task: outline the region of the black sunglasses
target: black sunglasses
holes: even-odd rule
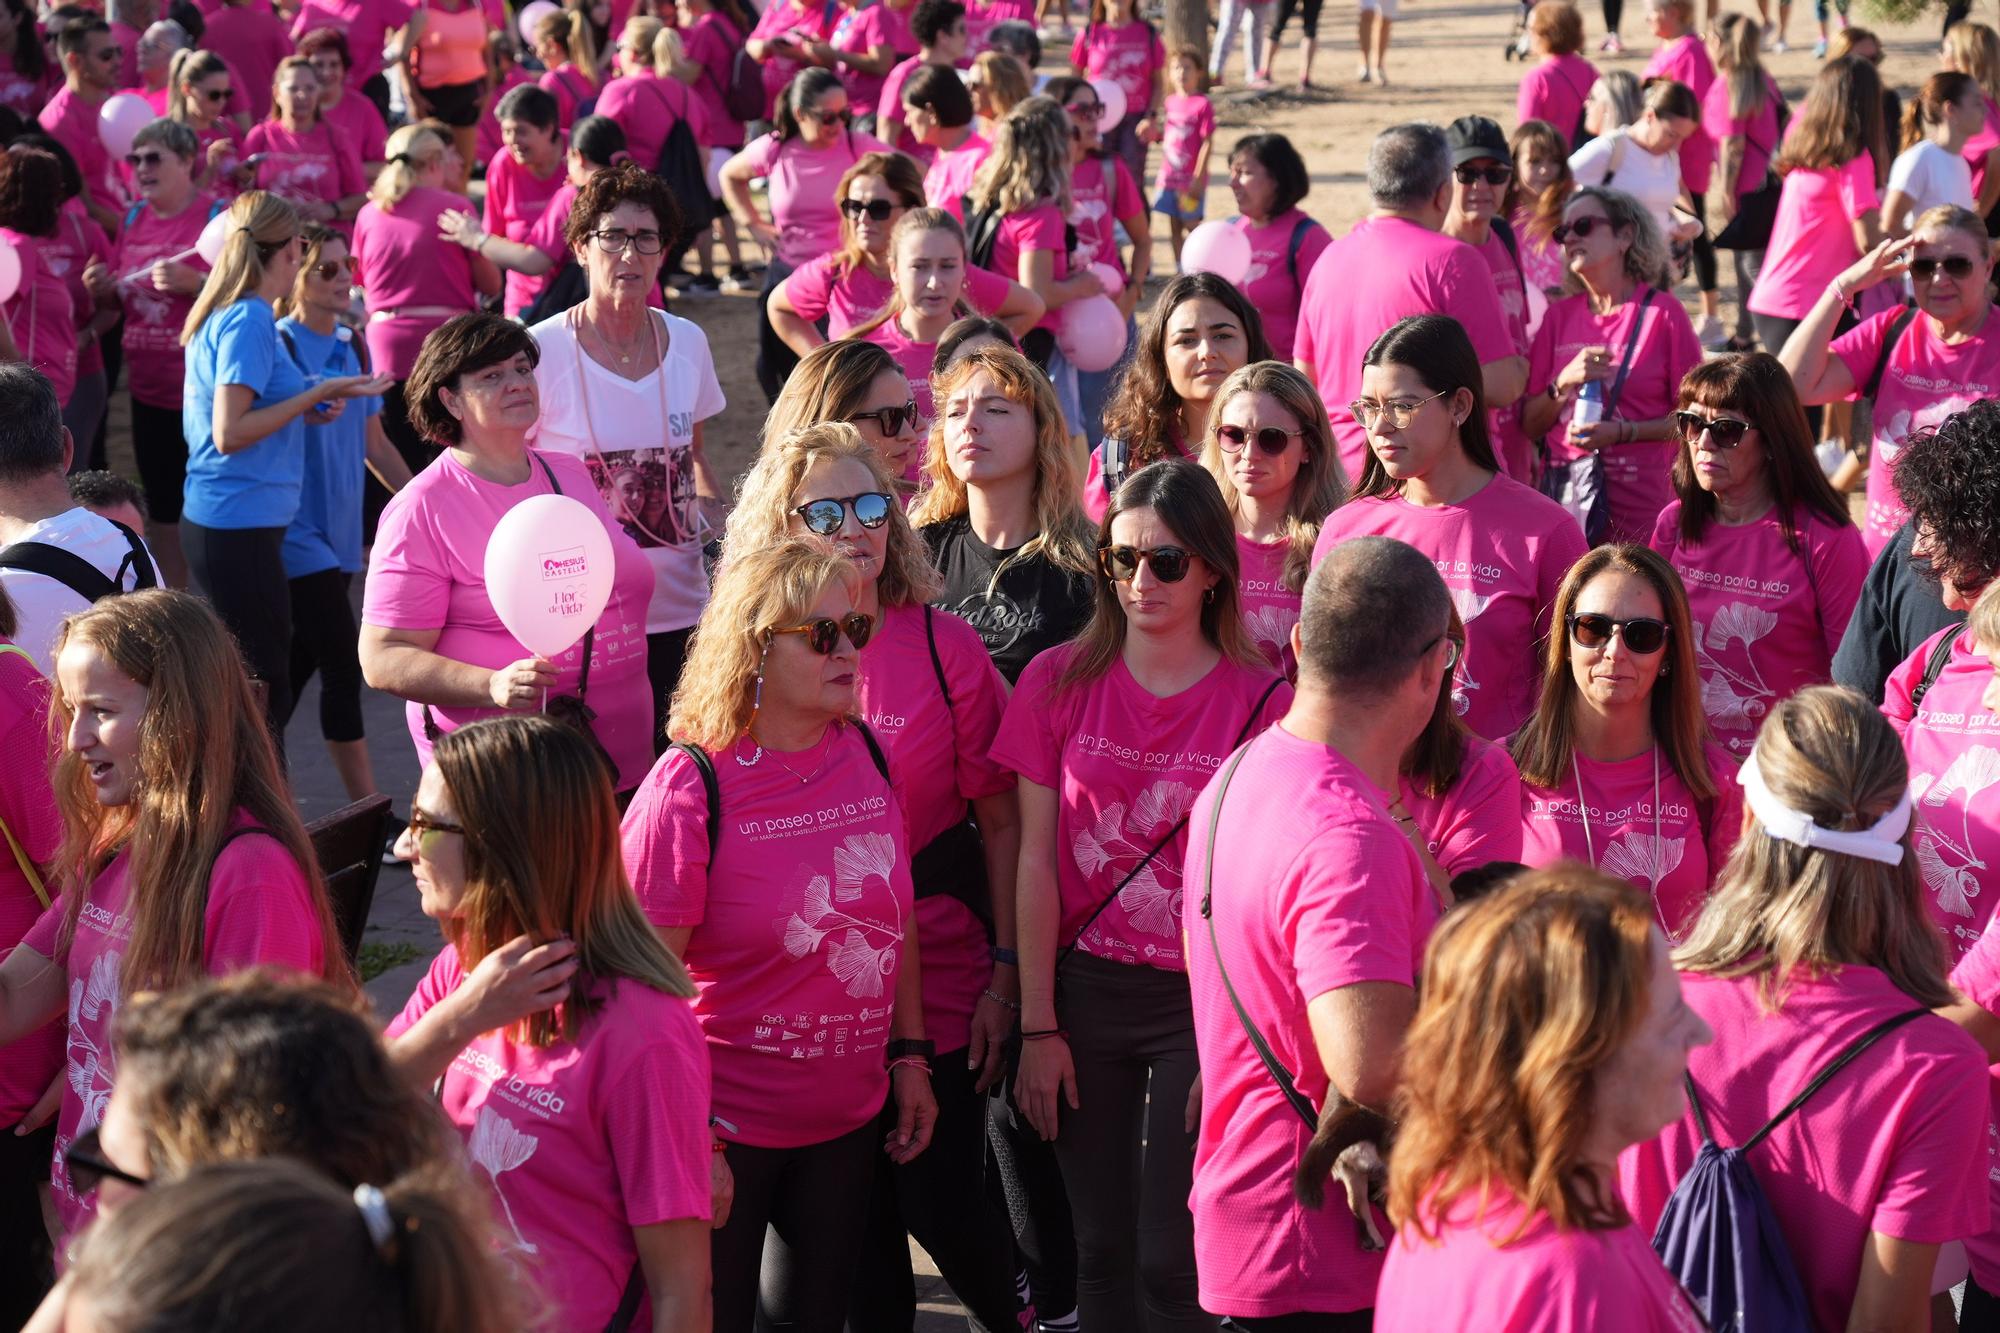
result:
[[[832,111],[816,110],[807,110],[803,114],[825,125],[840,124],[846,124],[850,122],[852,114],[851,109],[847,108]]]
[[[910,399],[901,405],[891,406],[855,413],[845,420],[850,424],[857,424],[864,421],[874,421],[884,436],[894,436],[901,433],[906,423],[914,427],[921,419],[915,399]]]
[[[841,213],[850,219],[857,219],[865,214],[871,220],[879,222],[887,221],[898,205],[888,200],[877,199],[864,202],[850,198],[841,200],[839,207]]]
[[[1234,453],[1241,451],[1249,441],[1254,439],[1257,448],[1266,454],[1274,456],[1282,454],[1288,446],[1291,439],[1303,435],[1303,430],[1288,431],[1272,426],[1251,429],[1235,424],[1220,424],[1216,429],[1218,444],[1226,452]]]
[[[1187,576],[1192,556],[1182,548],[1170,545],[1147,548],[1118,545],[1104,545],[1097,549],[1100,570],[1104,576],[1116,582],[1130,582],[1135,578],[1142,560],[1150,569],[1154,577],[1162,583],[1177,583]]]
[[[1724,450],[1737,448],[1752,425],[1742,420],[1728,417],[1705,418],[1697,413],[1683,410],[1673,414],[1681,440],[1691,446],[1697,445],[1705,432],[1713,445]]]
[[[101,1127],[93,1127],[78,1136],[64,1152],[64,1163],[74,1189],[78,1195],[87,1194],[108,1178],[137,1189],[147,1189],[150,1181],[119,1169],[104,1156],[101,1145]]]
[[[207,90],[202,92],[202,96],[211,103],[220,104],[228,100],[231,95],[231,90],[227,89]]]
[[[1513,172],[1512,166],[1496,165],[1481,169],[1468,164],[1454,168],[1454,177],[1459,184],[1469,186],[1482,179],[1489,185],[1498,188],[1506,185],[1512,180]]]
[[[1609,218],[1583,217],[1569,223],[1558,224],[1551,232],[1552,239],[1559,246],[1565,244],[1568,238],[1572,235],[1579,239],[1586,239],[1600,225],[1611,225]]]
[[[127,153],[124,158],[126,165],[134,169],[156,167],[165,161],[165,154],[156,151]]]
[[[1607,645],[1615,633],[1629,651],[1643,655],[1659,652],[1664,646],[1670,628],[1665,621],[1653,618],[1638,618],[1619,620],[1599,613],[1571,613],[1566,622],[1572,641],[1578,646],[1589,649],[1601,648]]]
[[[819,499],[795,507],[792,512],[801,517],[807,529],[818,536],[835,536],[843,525],[846,512],[852,510],[857,521],[864,529],[875,530],[885,523],[895,502],[892,496],[878,492],[867,492],[848,497]]]
[[[1971,276],[1976,266],[1974,260],[1961,256],[1954,256],[1943,259],[1923,258],[1909,261],[1908,269],[1914,280],[1930,282],[1940,269],[1954,280],[1963,281]]]
[[[773,628],[772,634],[805,634],[811,650],[823,656],[829,656],[834,652],[843,634],[858,652],[871,640],[874,622],[871,618],[858,612],[852,612],[840,619],[820,618],[798,625]]]

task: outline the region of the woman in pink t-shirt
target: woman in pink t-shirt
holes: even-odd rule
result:
[[[1156,137],[1159,106],[1164,90],[1160,76],[1166,62],[1166,49],[1156,29],[1139,15],[1137,0],[1091,0],[1089,22],[1077,37],[1069,54],[1073,72],[1088,80],[1106,79],[1118,83],[1126,97],[1126,115],[1118,124],[1105,130],[1106,144],[1123,160],[1134,180],[1146,179],[1145,163],[1150,137]]]
[[[823,538],[808,536],[730,551],[696,634],[668,727],[675,743],[643,783],[623,822],[625,861],[648,917],[689,968],[713,1067],[713,1110],[736,1187],[736,1204],[712,1243],[715,1327],[747,1330],[755,1317],[800,1329],[839,1330],[862,1246],[861,1210],[881,1155],[902,1166],[925,1155],[937,1117],[919,963],[922,935],[913,902],[905,760],[888,761],[877,729],[855,714],[859,654],[878,623],[856,607],[867,586],[864,572]],[[764,1266],[767,1227],[776,1228],[783,1254]]]
[[[1327,230],[1298,207],[1310,189],[1310,175],[1297,150],[1284,135],[1258,132],[1238,140],[1228,158],[1229,183],[1240,217],[1238,224],[1251,241],[1252,260],[1237,288],[1260,316],[1275,359],[1291,360],[1299,320],[1303,286],[1320,256],[1332,242]]]
[[[913,159],[895,152],[864,153],[841,177],[834,191],[842,219],[839,248],[806,261],[770,291],[766,316],[779,337],[800,357],[828,339],[846,336],[854,327],[880,313],[894,291],[888,261],[891,233],[902,215],[925,202],[922,171]]]
[[[75,301],[65,277],[57,272],[48,253],[63,207],[63,175],[56,156],[44,149],[18,144],[0,157],[0,238],[19,258],[21,270],[16,291],[0,307],[22,361],[48,377],[59,404],[67,406],[77,388],[78,330]]]
[[[1910,775],[1891,727],[1864,698],[1848,690],[1814,686],[1777,706],[1740,775],[1749,812],[1742,843],[1676,960],[1688,1005],[1715,1031],[1715,1042],[1690,1058],[1688,1073],[1703,1121],[1680,1115],[1656,1138],[1626,1150],[1620,1160],[1620,1191],[1640,1226],[1650,1231],[1706,1139],[1727,1148],[1742,1146],[1839,1057],[1879,1030],[1879,1039],[1751,1150],[1746,1158],[1793,1260],[1817,1328],[1926,1328],[1939,1246],[1987,1231],[1991,1101],[1987,1060],[1972,1037],[1928,1011],[1953,1003],[1943,948],[1928,913],[1910,837]]]
[[[237,172],[248,150],[244,146],[245,131],[228,112],[236,94],[233,75],[227,64],[215,53],[192,48],[177,53],[172,60],[167,116],[195,131],[199,147],[196,180],[198,187],[225,198],[236,193]]]
[[[1022,675],[993,747],[993,758],[1019,774],[1023,845],[1017,882],[1024,1042],[1014,1097],[1037,1133],[1055,1144],[1074,1214],[1078,1246],[1080,1319],[1084,1327],[1130,1327],[1136,1310],[1150,1310],[1157,1325],[1191,1327],[1199,1320],[1188,1193],[1191,1186],[1196,1068],[1193,1018],[1181,949],[1181,877],[1188,814],[1199,791],[1232,751],[1282,715],[1292,693],[1243,632],[1237,550],[1229,515],[1212,478],[1192,462],[1170,460],[1148,469],[1118,492],[1098,531],[1099,579],[1093,617],[1074,641],[1040,654]]]
[[[1520,421],[1527,438],[1545,440],[1543,491],[1559,494],[1590,540],[1643,541],[1671,494],[1670,479],[1678,388],[1686,373],[1703,355],[1686,311],[1670,293],[1655,289],[1668,264],[1658,227],[1636,199],[1620,191],[1592,185],[1573,192],[1556,233],[1569,272],[1583,289],[1551,303],[1535,336]],[[1600,419],[1586,424],[1574,420],[1585,384],[1597,385]]]
[[[0,9],[0,73],[0,103],[26,119],[36,116],[51,93],[62,84],[63,76],[37,32],[36,7],[23,0],[8,0]]]
[[[1680,1116],[1690,1051],[1710,1041],[1709,1027],[1684,1002],[1665,941],[1629,890],[1606,877],[1570,867],[1520,877],[1493,895],[1447,914],[1431,938],[1418,1010],[1404,1042],[1401,1122],[1390,1172],[1389,1213],[1401,1229],[1388,1247],[1373,1323],[1379,1333],[1479,1328],[1497,1333],[1617,1328],[1638,1333],[1697,1333],[1708,1324],[1654,1252],[1617,1193],[1618,1154]],[[1532,1052],[1539,1078],[1522,1077],[1520,1052]]]
[[[1970,168],[1975,199],[1975,210],[1985,217],[2000,199],[2000,34],[1989,24],[1962,20],[1947,27],[1941,49],[1941,68],[1970,75],[1980,84],[1985,110],[1983,126],[1966,140],[1961,151]]]
[[[1712,740],[1703,711],[1696,645],[1685,594],[1671,565],[1645,546],[1600,546],[1578,561],[1565,577],[1554,604],[1539,705],[1509,743],[1523,785],[1523,861],[1538,866],[1565,859],[1583,861],[1646,892],[1669,942],[1684,939],[1738,835],[1740,803],[1729,755]]]
[[[1881,243],[1837,276],[1779,354],[1807,404],[1858,399],[1877,377],[1862,535],[1872,557],[1890,544],[1908,516],[1895,487],[1895,466],[1912,438],[1972,404],[2000,394],[2000,326],[1988,291],[1994,268],[1993,244],[1979,215],[1946,205],[1919,216],[1909,238]],[[1911,319],[1900,305],[1835,336],[1854,296],[1908,275],[1917,310]]]
[[[110,1030],[117,1012],[135,991],[169,991],[196,978],[264,964],[351,983],[324,885],[235,643],[205,602],[188,594],[152,589],[112,598],[67,620],[56,648],[55,720],[64,745],[54,773],[55,786],[82,799],[64,806],[64,855],[52,871],[65,890],[0,966],[0,1044],[12,1042],[68,1009],[67,1072],[55,1143],[53,1194],[62,1232],[73,1238],[90,1219],[94,1199],[72,1184],[64,1153],[101,1120],[116,1077]]]
[[[515,89],[501,98],[495,110],[499,120],[504,147],[490,158],[486,171],[482,219],[485,232],[507,241],[524,242],[545,216],[571,174],[565,171],[565,131],[572,127],[562,121],[556,99],[539,87],[526,91]],[[509,316],[519,316],[531,306],[547,285],[540,277],[516,271],[507,276],[503,309]],[[560,214],[554,221],[558,234],[561,228]]]
[[[410,825],[398,838],[396,855],[411,865],[423,911],[438,922],[446,944],[386,1033],[394,1065],[417,1086],[434,1087],[437,1104],[466,1140],[470,1163],[491,1187],[498,1232],[528,1253],[564,1328],[606,1327],[631,1288],[639,1298],[634,1327],[694,1327],[707,1312],[712,1144],[708,1054],[690,1004],[695,986],[641,912],[622,865],[617,808],[593,742],[552,718],[535,716],[480,721],[441,737],[411,803]],[[534,999],[495,1014],[495,985]]]
[[[598,63],[588,25],[580,14],[560,11],[544,14],[534,27],[532,41],[534,53],[546,70],[536,82],[541,89],[551,95],[557,103],[559,129],[566,133],[580,116],[590,114],[600,91]]]
[[[1561,130],[1545,122],[1523,122],[1509,138],[1514,170],[1501,210],[1513,228],[1528,289],[1528,321],[1531,340],[1552,301],[1561,297],[1566,277],[1563,248],[1553,240],[1553,230],[1562,220],[1564,206],[1576,184],[1568,165],[1569,148]],[[1525,482],[1536,476],[1532,457],[1523,470],[1509,472]]]
[[[1105,409],[1104,439],[1091,451],[1082,488],[1082,504],[1087,517],[1100,520],[1120,486],[1132,475],[1163,458],[1195,458],[1208,434],[1215,396],[1226,378],[1247,365],[1277,359],[1265,336],[1259,313],[1237,287],[1215,274],[1197,272],[1178,275],[1167,284],[1142,327],[1120,388]]]
[[[1788,117],[1784,96],[1761,62],[1762,27],[1745,14],[1724,14],[1707,41],[1718,72],[1702,99],[1704,133],[1715,145],[1720,176],[1715,191],[1718,230],[1734,219],[1740,200],[1764,187],[1781,138],[1781,117]],[[1764,252],[1739,247],[1733,251],[1739,312],[1730,347],[1737,351],[1750,350],[1754,341],[1748,302]]]
[[[337,28],[323,27],[308,32],[298,40],[298,54],[309,58],[320,79],[320,113],[325,120],[337,129],[359,154],[364,179],[372,181],[386,161],[387,126],[382,114],[369,97],[349,81],[353,60],[346,33]]]
[[[1747,755],[1771,707],[1803,686],[1830,681],[1831,663],[1866,579],[1869,559],[1844,503],[1819,468],[1790,377],[1774,356],[1730,354],[1703,362],[1683,381],[1674,480],[1677,499],[1661,512],[1649,544],[1673,565],[1687,590],[1705,714],[1716,737],[1737,761]]]
[[[1678,146],[1681,180],[1694,217],[1705,225],[1692,239],[1692,264],[1701,296],[1702,322],[1698,335],[1704,346],[1718,347],[1726,340],[1720,321],[1720,299],[1715,249],[1706,226],[1706,200],[1716,165],[1717,143],[1705,130],[1703,106],[1711,88],[1717,81],[1716,69],[1703,36],[1696,28],[1695,0],[1651,0],[1646,13],[1660,42],[1641,75],[1642,80],[1670,79],[1692,91],[1697,108],[1695,129]]]
[[[916,50],[917,44],[910,30],[910,0],[836,0],[837,17],[826,40],[801,39],[800,48],[807,60],[839,75],[852,96],[856,120],[860,130],[873,134],[886,77],[897,64]]]
[[[1542,675],[1536,646],[1550,636],[1555,601],[1564,576],[1586,548],[1577,524],[1561,506],[1501,472],[1490,442],[1478,357],[1461,325],[1446,315],[1405,318],[1385,333],[1368,352],[1356,417],[1366,426],[1370,451],[1349,503],[1329,516],[1318,539],[1315,562],[1344,540],[1366,535],[1390,536],[1410,544],[1434,561],[1465,624],[1466,645],[1453,685],[1454,705],[1474,734],[1503,742],[1533,710]]]
[[[853,425],[898,481],[899,496],[907,503],[925,459],[925,443],[930,423],[916,400],[915,384],[885,347],[855,337],[824,344],[803,358],[764,420],[763,440],[769,444],[807,427],[835,421]]]
[[[1539,60],[1521,79],[1517,94],[1517,123],[1539,120],[1554,126],[1564,138],[1567,153],[1583,145],[1583,111],[1598,77],[1595,67],[1580,55],[1586,40],[1581,15],[1574,6],[1557,0],[1534,4],[1526,19],[1531,53]]]
[[[1297,674],[1290,634],[1299,621],[1304,586],[1312,567],[1314,547],[1324,523],[1345,498],[1347,486],[1324,409],[1310,381],[1288,364],[1273,360],[1256,362],[1231,374],[1217,390],[1199,460],[1215,480],[1232,517],[1240,563],[1239,593],[1245,630],[1273,668],[1295,678]]]
[[[326,120],[319,107],[320,79],[309,59],[294,56],[281,61],[274,79],[273,119],[254,124],[244,141],[245,156],[235,175],[238,188],[269,190],[293,205],[304,219],[326,223],[345,232],[367,198],[358,144],[350,141]]]

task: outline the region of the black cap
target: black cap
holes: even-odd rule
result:
[[[1492,119],[1476,115],[1457,118],[1445,129],[1454,167],[1475,160],[1484,158],[1511,165],[1511,150],[1502,128]]]

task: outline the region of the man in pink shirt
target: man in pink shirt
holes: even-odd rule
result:
[[[60,31],[56,43],[66,82],[44,107],[38,118],[41,128],[64,145],[75,160],[84,181],[83,204],[91,216],[111,237],[118,233],[124,207],[113,178],[111,158],[102,141],[98,121],[100,108],[118,85],[120,53],[104,20],[94,16],[72,21]]]
[[[138,44],[146,29],[160,17],[157,0],[111,0],[107,10],[111,39],[119,47],[118,88],[133,88],[139,85]]]
[[[1401,756],[1423,731],[1455,652],[1447,637],[1451,597],[1429,558],[1393,538],[1363,537],[1341,545],[1311,575],[1291,644],[1300,666],[1295,696],[1285,716],[1226,763],[1196,803],[1191,819],[1183,904],[1187,968],[1203,1084],[1192,1193],[1200,1300],[1204,1311],[1262,1325],[1372,1309],[1382,1260],[1360,1244],[1359,1220],[1334,1196],[1320,1209],[1306,1210],[1293,1198],[1292,1177],[1313,1127],[1257,1053],[1224,981],[1302,1096],[1317,1108],[1336,1096],[1381,1111],[1390,1105],[1402,1037],[1415,1010],[1415,982],[1437,907],[1414,846],[1393,815]]]
[[[1412,123],[1385,128],[1372,144],[1367,167],[1373,209],[1353,230],[1327,248],[1305,282],[1293,357],[1296,366],[1314,381],[1327,407],[1348,477],[1359,477],[1367,450],[1365,434],[1347,406],[1358,394],[1364,356],[1376,337],[1403,317],[1431,313],[1452,315],[1464,326],[1481,361],[1486,407],[1497,411],[1517,401],[1526,384],[1528,365],[1511,340],[1487,263],[1470,245],[1440,234],[1451,201],[1451,156],[1444,133],[1432,125]]]

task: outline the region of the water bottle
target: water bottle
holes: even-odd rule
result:
[[[1596,424],[1603,419],[1605,407],[1603,382],[1596,380],[1588,380],[1581,386],[1573,406],[1570,425],[1572,430]]]

